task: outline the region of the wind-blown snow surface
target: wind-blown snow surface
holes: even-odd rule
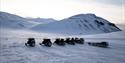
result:
[[[38,43],[42,42],[42,39],[46,37],[50,37],[52,40],[53,42],[56,37],[63,37],[63,38],[67,37],[71,37],[73,36],[57,34],[41,33],[29,31],[17,30],[13,30],[1,29],[0,32],[1,33],[0,40],[0,63],[125,63],[125,31],[116,32],[112,33],[92,35],[86,35],[80,36],[76,35],[79,37],[81,37],[85,38],[85,42],[90,42],[90,41],[94,42],[99,41],[108,41],[110,45],[109,44],[109,48],[102,48],[90,46],[86,43],[83,45],[78,44],[74,45],[70,45],[66,44],[66,46],[59,46],[54,44],[52,47],[47,47],[38,45]],[[28,37],[32,37],[36,38],[36,47],[26,47],[24,44],[27,40]],[[101,39],[101,37],[104,38],[109,38],[107,39]],[[114,38],[119,38],[117,39],[112,39]],[[90,39],[93,38],[95,39]]]
[[[77,35],[81,34],[79,35],[84,34],[84,35],[87,34],[92,34],[103,33],[107,33],[111,32],[120,31],[120,30],[119,28],[108,21],[104,19],[93,14],[77,14],[79,15],[75,15],[71,17],[64,19],[63,20],[50,23],[46,24],[40,24],[32,28],[31,29],[35,31],[43,32],[56,33],[69,34],[73,35],[72,34],[76,35],[77,33]]]

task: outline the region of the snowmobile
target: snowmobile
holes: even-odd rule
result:
[[[68,38],[67,37],[65,41],[67,44],[74,45],[75,45],[75,43],[72,39]]]
[[[105,42],[95,43],[88,42],[88,45],[100,47],[107,48],[109,44],[107,43],[109,42]]]
[[[74,42],[75,40],[75,43],[82,44],[84,44],[84,39],[82,38],[77,39],[79,38],[75,38]]]
[[[25,45],[27,46],[35,47],[35,39],[33,38],[28,38],[27,44],[26,42]]]
[[[56,45],[64,46],[65,44],[64,39],[57,38],[54,43],[58,44]]]
[[[50,39],[43,39],[43,42],[38,44],[43,45],[44,45],[48,47],[51,47],[52,45],[52,43]]]

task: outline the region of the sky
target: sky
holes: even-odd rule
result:
[[[38,18],[36,17],[47,18],[53,18],[57,20],[59,20],[78,14],[83,14],[92,13],[103,18],[104,18],[113,23],[120,24],[125,24],[125,0],[0,0],[0,11],[6,12],[18,15],[24,17],[31,17]]]

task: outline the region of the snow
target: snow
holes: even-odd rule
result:
[[[117,25],[121,30],[125,30],[125,24],[117,24]]]
[[[118,31],[122,31],[116,26],[113,26],[109,25],[110,22],[104,19],[93,14],[80,14],[72,16],[68,18],[66,18],[62,20],[58,21],[51,18],[47,19],[41,18],[25,18],[12,14],[4,12],[0,12],[0,27],[3,28],[19,29],[28,29],[39,32],[49,33],[64,34],[68,34],[73,35],[71,34],[78,35],[82,35],[80,34],[85,35],[92,34],[107,33]],[[100,24],[101,23],[103,24]]]
[[[41,23],[40,24],[41,20],[37,22],[15,15],[3,12],[0,12],[0,63],[125,63],[125,31],[121,31],[115,26],[109,26],[108,24],[109,22],[108,21],[93,14],[81,14],[77,15],[64,19],[60,21],[53,22],[47,21],[47,23]],[[83,45],[77,44],[73,45],[69,45],[67,44],[64,46],[59,46],[55,44],[51,45],[53,46],[51,47],[40,46],[39,43],[41,43],[43,38],[49,38],[52,40],[52,44],[54,42],[55,38],[66,38],[69,37],[80,37],[85,38],[85,44]],[[102,42],[100,41],[105,41],[109,42],[109,48],[103,48],[91,46],[88,45],[87,42]],[[34,47],[27,47],[24,45],[29,37],[31,37],[35,38],[36,42],[36,46]],[[105,25],[100,27],[99,26],[94,24],[95,19],[99,21],[104,23]],[[48,19],[51,20],[53,19]],[[109,32],[111,33],[106,33]]]
[[[43,41],[41,40],[44,38],[51,38],[53,42],[55,38],[58,37],[64,37],[62,38],[71,37],[75,37],[75,35],[66,35],[47,33],[40,33],[32,31],[26,30],[15,30],[5,29],[1,29],[0,32],[1,33],[0,40],[0,62],[3,63],[84,63],[82,62],[87,63],[125,63],[125,31],[122,31],[110,33],[101,34],[91,35],[79,35],[81,36],[76,35],[76,36],[85,38],[85,44],[83,45],[78,44],[74,45],[70,45],[66,44],[65,46],[59,46],[55,44],[51,45],[53,46],[51,47],[40,46],[39,43]],[[87,41],[88,42],[92,41],[91,42],[105,41],[109,42],[109,48],[101,48],[87,45]],[[27,40],[28,37],[33,37],[35,38],[37,43],[36,42],[36,47],[26,47],[24,44]],[[92,38],[97,38],[95,39],[90,39]],[[106,39],[101,39],[99,38],[104,38]],[[114,38],[119,38],[117,39],[112,39]]]
[[[21,29],[30,28],[36,25],[38,25],[38,23],[36,22],[30,21],[22,17],[12,14],[4,12],[0,12],[0,27],[2,28],[6,28],[17,29]]]
[[[71,34],[77,35],[75,34],[80,35],[82,34],[83,35],[93,34],[104,33],[108,33],[118,31],[120,31],[120,29],[115,26],[113,26],[109,25],[110,22],[100,17],[95,16],[97,15],[91,14],[77,14],[79,15],[72,16],[68,18],[64,19],[60,21],[56,21],[51,23],[45,24],[40,24],[31,28],[31,30],[42,32],[54,33],[63,34],[69,34],[73,35]],[[105,25],[98,24],[96,21],[103,23]]]
[[[12,14],[4,12],[1,12],[0,10],[0,26],[1,28],[5,28],[18,29],[28,29],[33,27],[39,24],[45,24],[56,21],[56,20],[49,18],[50,19],[36,18],[25,18]]]
[[[40,23],[41,24],[45,24],[57,21],[58,20],[56,20],[52,18],[26,18],[31,21]]]

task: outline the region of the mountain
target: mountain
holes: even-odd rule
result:
[[[27,18],[28,20],[40,23],[41,24],[45,24],[57,21],[58,20],[56,20],[52,18]]]
[[[31,21],[30,21],[27,19],[16,15],[4,12],[1,12],[0,10],[0,27],[3,28],[11,28],[16,29],[29,28],[34,26],[39,23]]]
[[[120,30],[115,24],[111,23],[108,21],[104,19],[93,14],[81,14],[75,15],[65,19],[59,21],[49,18],[50,19],[38,18],[25,18],[12,14],[4,12],[1,12],[0,10],[0,28],[5,28],[20,29],[30,29],[34,31],[43,32],[55,33],[64,34],[92,34],[103,33],[107,33],[111,32],[120,31]]]
[[[47,24],[48,23],[58,21],[51,18],[46,19],[44,18],[25,18],[12,14],[4,12],[1,12],[0,10],[0,27],[3,28],[12,28],[16,29],[25,28],[30,28],[36,25],[41,24]]]
[[[118,31],[121,31],[115,24],[111,23],[105,19],[102,18],[97,16],[94,14],[77,14],[79,15],[75,15],[68,18],[64,19],[60,21],[50,23],[46,24],[40,24],[30,29],[41,32],[45,32],[58,33],[61,34],[91,34],[102,33],[106,33]]]
[[[117,24],[117,25],[121,30],[125,30],[125,25],[123,24]]]

